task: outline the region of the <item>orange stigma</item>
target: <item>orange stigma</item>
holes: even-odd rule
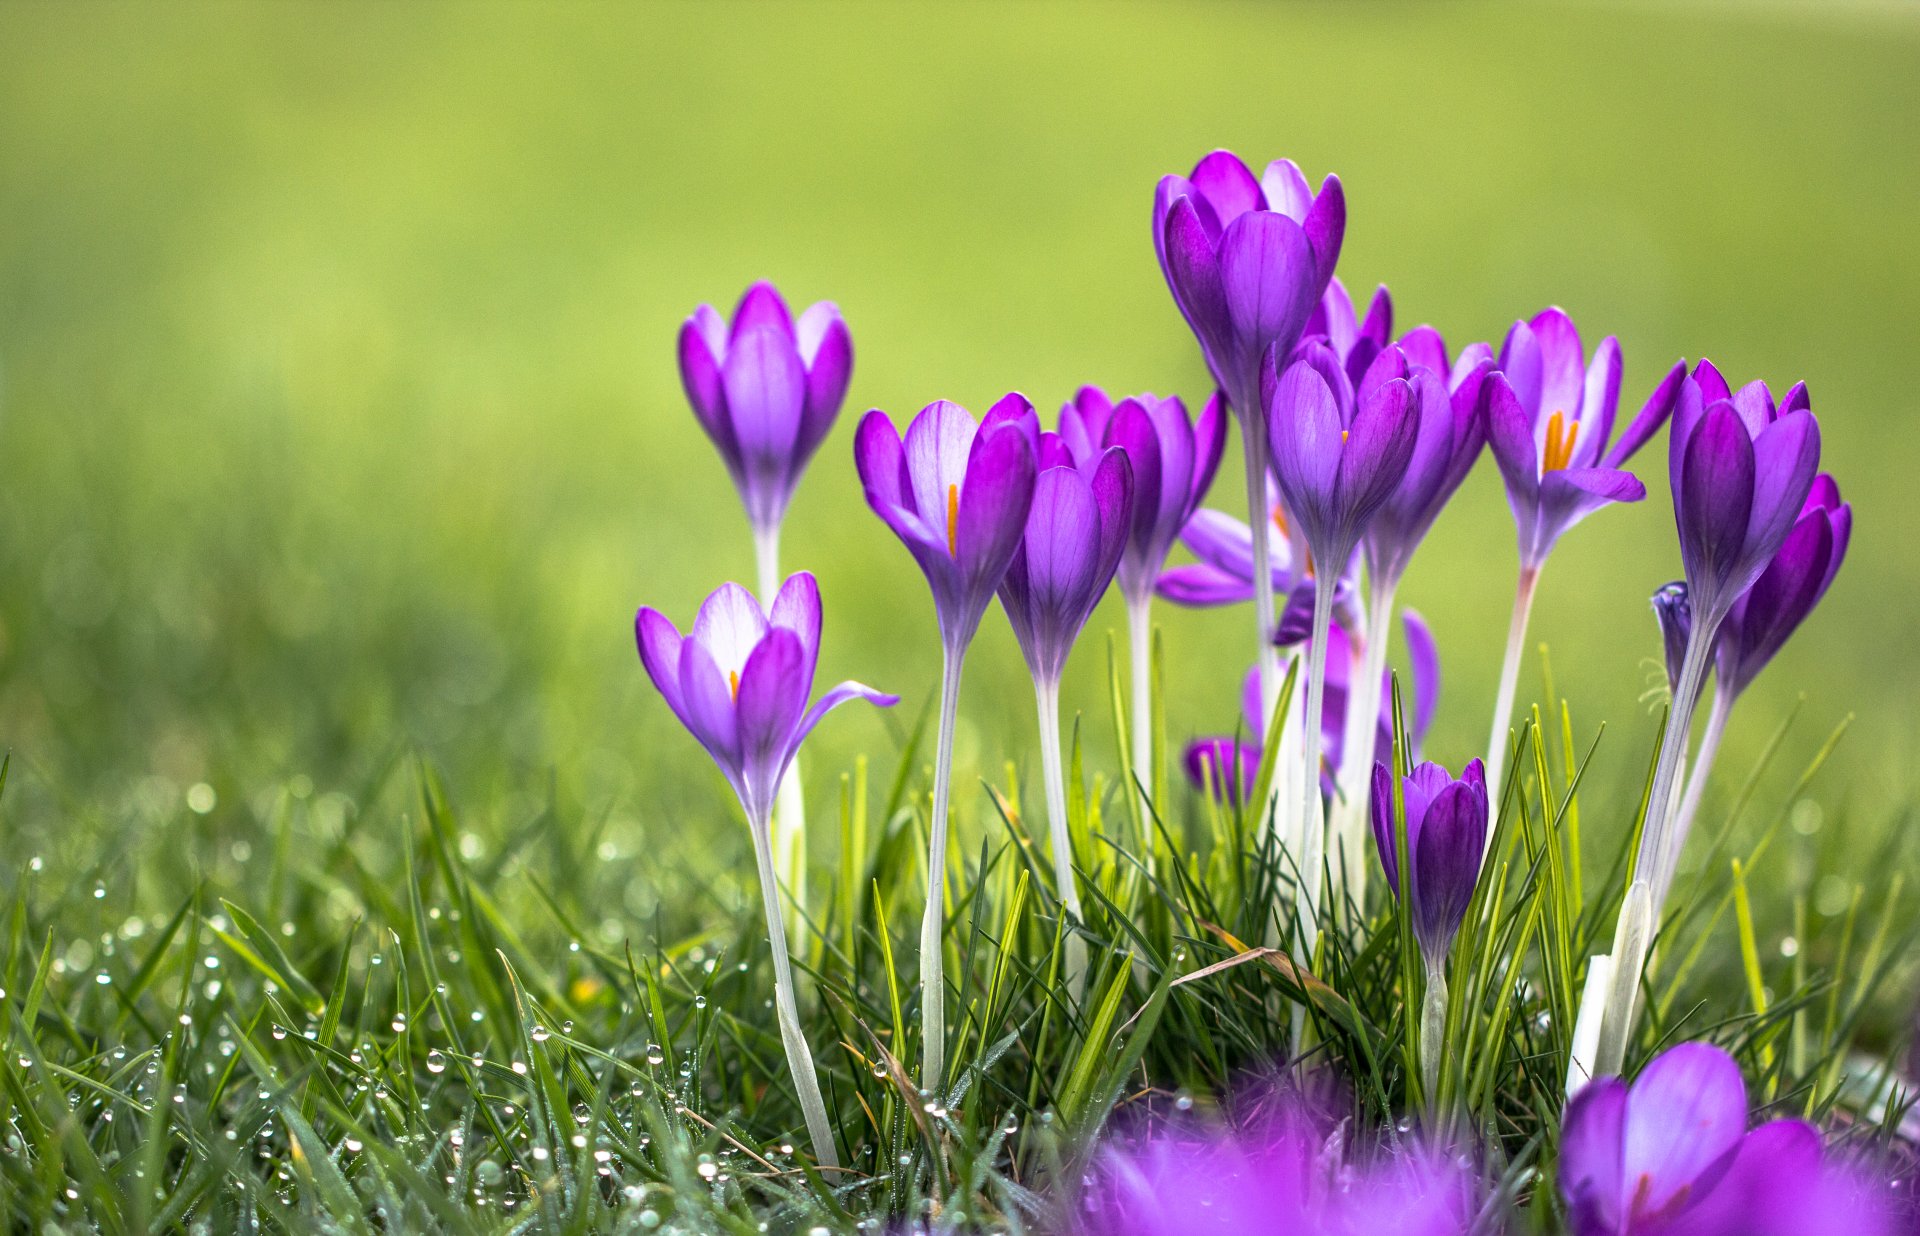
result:
[[[1546,431],[1542,461],[1542,474],[1565,469],[1569,463],[1578,429],[1578,421],[1568,421],[1562,411],[1556,410],[1550,417]]]
[[[957,558],[958,485],[949,485],[947,497],[947,537],[950,556]]]
[[[1271,508],[1271,521],[1282,536],[1288,535],[1288,527],[1282,504],[1275,502]]]
[[[729,683],[731,696],[736,699],[739,691],[740,675],[738,671],[729,671]]]

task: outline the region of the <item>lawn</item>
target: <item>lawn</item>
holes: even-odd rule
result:
[[[1058,1220],[1051,1183],[1107,1124],[1175,1100],[1211,1107],[1287,1046],[1289,988],[1244,966],[1216,987],[1171,977],[1258,937],[1278,869],[1198,795],[1171,794],[1164,854],[1135,869],[1092,835],[1153,849],[1121,794],[1110,657],[1125,658],[1122,609],[1103,604],[1065,678],[1090,788],[1083,860],[1100,869],[1098,996],[1071,1008],[1054,998],[1057,912],[1017,802],[1040,818],[1032,688],[997,607],[971,655],[956,737],[951,1002],[979,1087],[943,1135],[883,1065],[910,1050],[937,643],[927,585],[862,497],[851,448],[857,414],[1026,392],[1045,418],[1083,382],[1204,399],[1211,383],[1152,254],[1153,184],[1218,145],[1342,176],[1351,212],[1340,275],[1357,292],[1390,281],[1402,326],[1434,322],[1457,348],[1554,302],[1623,346],[1629,411],[1676,359],[1710,356],[1734,379],[1809,383],[1830,470],[1862,520],[1832,594],[1741,703],[1705,803],[1708,828],[1681,868],[1698,898],[1658,1027],[1731,1045],[1768,1101],[1863,1129],[1887,1114],[1854,1064],[1904,1051],[1911,1008],[1910,818],[1920,723],[1910,340],[1920,312],[1920,21],[1899,6],[701,6],[17,6],[0,10],[0,746],[0,988],[0,1194],[13,1227],[495,1230],[529,1217],[554,1229],[849,1230],[862,1218],[965,1214],[1026,1231]],[[844,310],[857,356],[845,413],[801,486],[783,535],[785,564],[817,574],[825,606],[822,681],[857,678],[901,695],[897,708],[838,712],[807,747],[815,905],[800,994],[858,1181],[830,1203],[792,1166],[799,1121],[780,1066],[748,835],[726,785],[646,680],[631,629],[643,602],[685,625],[707,592],[755,570],[745,518],[679,387],[674,336],[696,303],[730,306],[755,278]],[[1550,779],[1581,766],[1579,833],[1532,824],[1589,871],[1588,907],[1560,900],[1570,957],[1605,948],[1604,873],[1629,840],[1666,701],[1649,593],[1680,574],[1660,439],[1636,463],[1651,495],[1573,530],[1544,572],[1519,699],[1544,705]],[[1517,563],[1499,472],[1484,460],[1437,524],[1400,592],[1437,633],[1446,681],[1428,753],[1452,767],[1483,750]],[[1551,1222],[1551,1196],[1525,1173],[1551,1159],[1560,1028],[1512,1026],[1458,1083],[1499,1178]],[[1244,610],[1160,606],[1167,743],[1233,729],[1251,649]],[[1329,1023],[1327,1055],[1384,1102],[1407,1097],[1397,1060],[1366,1062],[1396,1031],[1395,921],[1383,899],[1333,964],[1370,1027]],[[1231,444],[1210,505],[1234,509],[1240,465]]]

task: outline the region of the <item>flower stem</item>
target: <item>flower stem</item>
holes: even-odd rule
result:
[[[1271,565],[1271,525],[1268,507],[1266,427],[1263,410],[1257,398],[1248,403],[1235,399],[1241,425],[1252,558],[1253,596],[1256,619],[1256,663],[1258,667],[1263,715],[1271,716],[1280,688],[1280,660],[1273,639],[1276,630]],[[1251,386],[1257,392],[1257,379]]]
[[[1520,571],[1496,699],[1485,766],[1487,784],[1496,815],[1503,797],[1505,769],[1509,746],[1509,733],[1519,671],[1530,614],[1540,571],[1539,566],[1523,566]],[[1494,830],[1490,825],[1487,831],[1487,848],[1491,847]]]
[[[805,807],[798,752],[779,784],[772,826],[772,843],[779,882],[788,891],[790,929],[797,937],[806,930],[807,862]],[[780,526],[776,523],[753,530],[760,602],[763,608],[770,607],[780,588],[779,558]]]
[[[1647,815],[1633,869],[1633,880],[1622,902],[1616,927],[1611,985],[1594,1064],[1595,1075],[1620,1075],[1632,1027],[1640,982],[1669,883],[1686,835],[1675,830],[1674,783],[1689,743],[1692,718],[1711,658],[1711,650],[1722,615],[1700,614],[1689,635],[1647,801]]]
[[[1343,741],[1332,832],[1338,850],[1334,868],[1346,896],[1363,909],[1371,865],[1366,859],[1369,799],[1387,657],[1397,580],[1376,578],[1371,580],[1369,606],[1358,665],[1350,668],[1347,709],[1343,727]]]
[[[801,1030],[794,993],[794,982],[774,869],[771,833],[767,820],[750,821],[774,970],[776,1015],[783,1045],[818,1164],[826,1168],[838,1167],[834,1141],[810,1051]]]
[[[940,709],[929,834],[927,902],[923,919],[920,948],[923,1053],[921,1086],[938,1093],[944,1082],[944,963],[943,948],[944,902],[949,805],[955,722],[965,649],[950,647],[944,650]]]
[[[1429,1113],[1438,1113],[1440,1068],[1445,1046],[1445,1029],[1449,998],[1445,970],[1445,959],[1426,957],[1426,987],[1423,999],[1419,1048],[1423,1096]]]
[[[1326,827],[1323,819],[1319,770],[1322,758],[1322,731],[1318,722],[1324,703],[1326,655],[1337,578],[1317,574],[1307,665],[1306,706],[1302,724],[1301,797],[1301,839],[1298,908],[1302,938],[1301,963],[1310,967],[1317,944],[1319,910],[1325,861]]]
[[[1052,856],[1058,892],[1070,922],[1065,937],[1065,976],[1071,996],[1078,1001],[1083,993],[1087,958],[1085,941],[1075,929],[1084,919],[1073,866],[1061,747],[1058,683],[1036,682],[1036,690],[1043,771]]]
[[[1154,759],[1151,668],[1152,657],[1151,596],[1150,592],[1138,596],[1128,596],[1126,600],[1131,660],[1132,730],[1132,762],[1135,775],[1140,785],[1145,806],[1151,807],[1158,789],[1159,770]],[[1144,810],[1141,816],[1143,823],[1149,816]]]
[[[1732,711],[1733,698],[1723,685],[1718,683],[1698,749],[1694,757],[1676,819],[1676,827],[1681,838],[1689,834],[1703,797],[1706,782],[1711,772]]]

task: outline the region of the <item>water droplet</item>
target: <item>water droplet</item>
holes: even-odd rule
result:
[[[430,1073],[439,1074],[443,1072],[447,1066],[446,1058],[438,1048],[428,1051],[425,1062],[426,1068]]]

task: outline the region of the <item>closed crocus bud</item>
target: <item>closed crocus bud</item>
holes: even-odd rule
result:
[[[1588,363],[1577,327],[1561,309],[1551,308],[1511,328],[1497,361],[1500,374],[1488,401],[1488,442],[1502,472],[1517,529],[1523,570],[1544,564],[1560,536],[1591,513],[1610,503],[1641,501],[1646,487],[1623,466],[1672,414],[1685,371],[1683,361],[1671,369],[1618,440],[1610,444],[1623,376],[1619,345],[1612,335],[1602,340]]]
[[[1457,780],[1442,766],[1431,762],[1421,763],[1401,783],[1407,854],[1411,868],[1403,885],[1399,874],[1391,774],[1385,763],[1375,763],[1371,799],[1371,823],[1390,891],[1410,897],[1414,933],[1430,969],[1439,969],[1468,907],[1480,870],[1488,825],[1489,801],[1482,763],[1477,759],[1468,762]]]
[[[1678,684],[1681,666],[1692,625],[1692,616],[1686,584],[1680,580],[1662,586],[1652,595],[1651,604],[1662,634],[1665,671],[1670,692]]]
[[[1198,418],[1190,418],[1183,401],[1147,393],[1112,402],[1099,387],[1087,386],[1061,412],[1059,437],[1077,467],[1088,473],[1099,467],[1104,451],[1117,447],[1126,453],[1133,480],[1133,502],[1129,533],[1118,569],[1119,588],[1131,599],[1143,602],[1150,593],[1172,547],[1213,482],[1225,444],[1226,414],[1218,393],[1208,399]]]
[[[1126,453],[1116,447],[1104,451],[1089,477],[1072,466],[1056,436],[1045,434],[1041,453],[1057,461],[1039,472],[1022,540],[1000,584],[999,595],[1035,681],[1057,685],[1075,641],[1111,582],[1128,540],[1135,486]]]
[[[853,360],[850,336],[837,307],[829,301],[813,304],[795,322],[778,290],[764,281],[747,289],[728,324],[710,305],[701,305],[681,328],[678,351],[682,382],[696,416],[722,456],[755,530],[765,532],[777,527],[806,466],[833,425],[846,391]]]
[[[1695,618],[1713,632],[1737,599],[1752,586],[1780,548],[1802,514],[1818,469],[1821,437],[1804,383],[1795,385],[1777,405],[1765,384],[1756,380],[1734,393],[1710,362],[1702,361],[1681,390],[1674,415],[1670,446],[1670,475],[1681,554]]]
[[[1841,501],[1838,486],[1829,475],[1817,475],[1797,521],[1756,581],[1734,604],[1723,624],[1716,645],[1717,690],[1736,696],[1746,688],[1823,598],[1844,560],[1851,532],[1851,506]]]
[[[1289,160],[1275,161],[1259,179],[1230,151],[1218,150],[1201,159],[1189,177],[1165,176],[1156,190],[1153,219],[1154,240],[1168,286],[1198,340],[1218,385],[1228,392],[1237,413],[1259,415],[1259,369],[1266,352],[1277,345],[1285,355],[1296,344],[1331,280],[1344,235],[1346,210],[1340,182],[1330,175],[1315,194],[1298,167]]]

